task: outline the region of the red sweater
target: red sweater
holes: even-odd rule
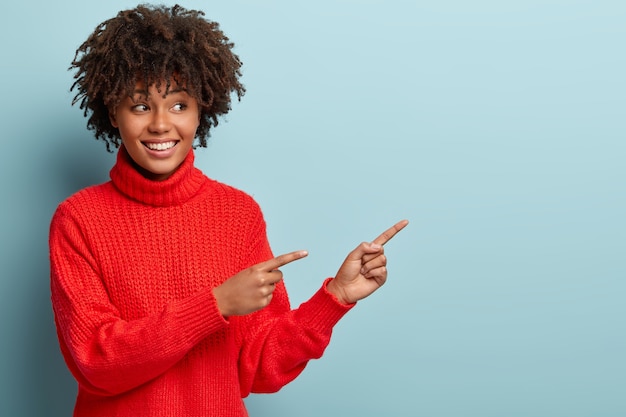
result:
[[[262,212],[252,198],[241,191],[207,178],[193,164],[193,151],[170,178],[161,182],[150,181],[139,175],[123,147],[111,172],[111,182],[83,189],[59,205],[51,223],[50,244],[52,302],[62,354],[79,385],[74,417],[168,417],[247,416],[242,398],[253,392],[274,392],[295,378],[304,368],[308,360],[320,357],[329,342],[332,328],[350,307],[341,304],[323,287],[297,309],[291,311],[284,284],[279,283],[269,306],[253,314],[225,319],[219,311],[211,289],[243,269],[273,257],[267,238]]]

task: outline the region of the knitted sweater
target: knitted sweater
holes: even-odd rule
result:
[[[292,311],[283,282],[278,283],[269,306],[250,315],[225,318],[220,314],[212,289],[243,269],[273,257],[266,235],[265,223],[259,207],[249,195],[207,177],[193,165],[193,151],[174,174],[165,181],[151,181],[140,175],[122,146],[110,175],[112,181],[81,190],[60,204],[52,219],[50,232],[51,296],[61,350],[67,364],[79,384],[74,417],[168,417],[247,416],[242,398],[253,392],[274,392],[295,378],[304,368],[308,360],[320,357],[329,342],[333,326],[352,307],[340,304],[323,286],[312,298]]]

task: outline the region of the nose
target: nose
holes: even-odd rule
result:
[[[150,132],[157,133],[163,133],[169,131],[171,127],[171,121],[170,123],[168,112],[164,110],[159,109],[155,109],[153,112],[148,129],[149,127]]]

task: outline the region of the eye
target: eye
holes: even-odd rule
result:
[[[137,104],[132,106],[132,111],[137,112],[139,113],[148,111],[149,109],[147,105],[145,104]]]
[[[177,102],[179,103],[173,104],[175,105],[171,108],[175,111],[180,112],[186,110],[188,106],[186,105],[188,104],[181,102]]]

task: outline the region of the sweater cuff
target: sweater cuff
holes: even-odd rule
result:
[[[348,304],[343,304],[332,294],[327,290],[327,285],[334,278],[327,278],[320,289],[307,301],[300,305],[297,311],[298,315],[304,324],[308,327],[317,331],[330,333],[332,329],[343,316],[356,305],[356,303]]]
[[[222,316],[217,306],[217,302],[213,294],[212,287],[202,291],[195,295],[181,300],[175,306],[177,320],[181,323],[181,336],[184,337],[194,345],[212,333],[228,325],[228,321]]]

